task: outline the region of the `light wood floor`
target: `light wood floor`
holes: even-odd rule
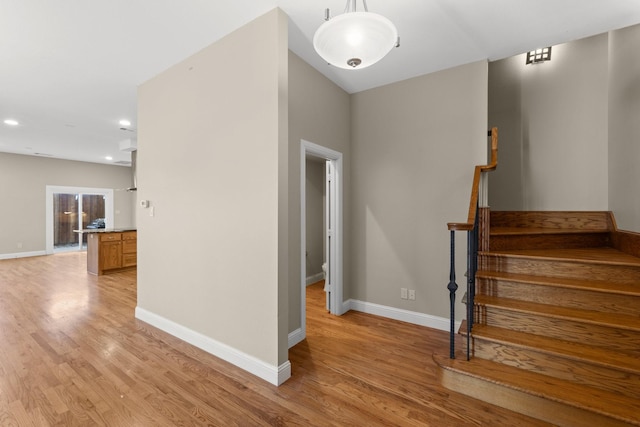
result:
[[[307,339],[290,350],[292,378],[278,388],[133,318],[136,299],[136,277],[133,271],[97,277],[86,274],[86,261],[84,253],[68,253],[52,256],[0,261],[0,426],[95,425],[122,426],[204,425],[225,426],[432,426],[484,425],[489,426],[541,426],[545,424],[447,390],[438,385],[432,354],[437,348],[447,352],[447,335],[442,332],[355,312],[339,317],[329,316],[323,308],[324,295],[319,284],[308,288]]]

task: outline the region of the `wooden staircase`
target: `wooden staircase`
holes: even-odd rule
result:
[[[433,355],[439,366],[443,384],[453,390],[560,426],[581,426],[640,425],[640,234],[618,231],[610,212],[490,212],[489,251],[479,252],[470,362],[462,353],[454,360],[444,355]]]

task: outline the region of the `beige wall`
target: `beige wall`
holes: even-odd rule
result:
[[[350,264],[349,250],[350,246],[350,222],[349,218],[351,202],[350,179],[351,158],[350,137],[350,99],[349,95],[290,51],[289,54],[289,214],[289,246],[290,250],[289,267],[289,333],[301,328],[300,320],[301,312],[301,275],[300,170],[301,139],[332,149],[343,154],[344,226],[344,277],[345,299],[348,299]]]
[[[635,183],[640,181],[640,169],[636,166],[640,160],[640,95],[637,78],[640,73],[640,61],[636,53],[640,48],[640,24],[631,27],[553,47],[552,61],[538,65],[525,65],[524,54],[491,63],[489,67],[489,124],[498,126],[500,131],[498,170],[490,175],[490,206],[496,210],[613,210],[619,228],[632,231],[640,231],[640,199],[633,191]]]
[[[608,94],[607,90],[608,36],[604,34],[553,47],[551,62],[525,66],[525,54],[490,63],[489,68],[489,125],[499,127],[499,166],[489,177],[490,186],[489,201],[493,210],[608,210],[607,128]]]
[[[120,189],[130,187],[132,180],[130,167],[115,166],[4,153],[0,153],[0,198],[2,205],[0,212],[0,254],[15,254],[45,251],[45,227],[46,185]],[[135,225],[133,206],[135,205],[135,194],[124,191],[114,191],[114,227],[129,227]],[[22,248],[18,248],[18,243],[22,243]]]
[[[325,186],[325,162],[313,159],[307,159],[306,164],[306,230],[306,278],[322,273],[322,266],[325,257],[324,252],[324,208]]]
[[[609,87],[609,145],[608,149],[609,189],[609,209],[614,212],[618,227],[625,230],[640,232],[640,197],[638,190],[640,179],[640,58],[640,24],[632,27],[612,32],[609,41],[610,52]]]
[[[352,98],[352,213],[349,234],[352,241],[352,261],[349,292],[353,299],[448,318],[449,237],[446,222],[466,220],[474,165],[486,163],[487,129],[487,62],[478,62],[355,94]],[[465,244],[463,233],[459,233],[458,276],[463,284]],[[400,291],[402,287],[416,290],[416,301],[400,300]]]
[[[488,175],[489,189],[489,206],[495,210],[524,210],[525,200],[523,169],[522,115],[521,73],[522,65],[524,60],[522,54],[506,59],[489,63],[488,96],[488,128],[498,127],[499,140],[498,155],[499,167]]]
[[[288,211],[287,66],[287,16],[275,9],[145,83],[139,88],[138,173],[138,198],[149,200],[152,209],[138,209],[138,308],[188,329],[200,336],[236,350],[273,368],[287,362],[288,293],[288,237],[286,228]]]

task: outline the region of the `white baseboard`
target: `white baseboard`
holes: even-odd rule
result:
[[[265,380],[274,385],[279,386],[291,377],[291,365],[288,360],[280,366],[271,365],[263,361],[227,345],[149,311],[137,306],[134,313],[136,318],[185,341],[256,376]]]
[[[324,279],[324,274],[323,272],[310,276],[306,277],[306,285],[308,286],[317,282]]]
[[[9,259],[13,259],[27,257],[43,256],[46,255],[46,251],[33,251],[31,252],[23,252],[8,254],[0,254],[0,260]]]
[[[450,331],[450,320],[446,318],[396,308],[373,303],[350,299],[344,303],[344,311],[353,310],[414,324],[440,330],[446,331]],[[461,322],[456,320],[455,327],[456,332],[460,328]]]
[[[289,333],[288,338],[288,348],[291,348],[305,339],[306,337],[301,328],[299,328]]]

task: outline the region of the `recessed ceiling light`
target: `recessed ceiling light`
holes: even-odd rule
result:
[[[19,122],[17,120],[11,119],[5,119],[4,122],[6,125],[15,126],[19,125]]]
[[[110,161],[114,159],[110,156],[106,156],[105,159]]]
[[[123,119],[119,121],[119,124],[122,126],[130,126],[131,124],[131,122],[129,120]]]

